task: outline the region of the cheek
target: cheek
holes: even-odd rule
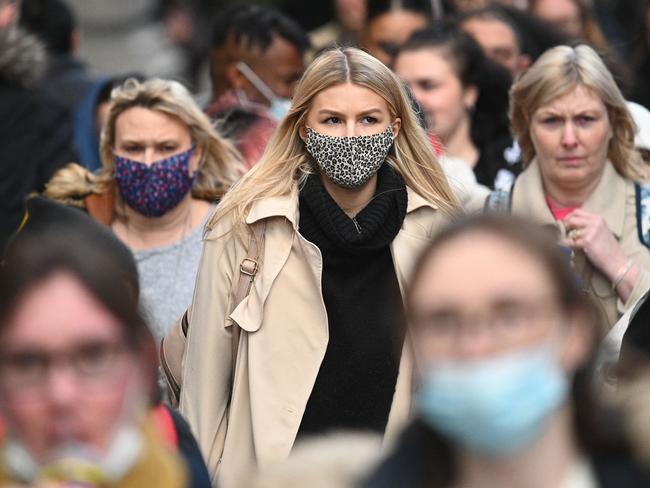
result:
[[[537,157],[542,159],[545,157],[550,156],[559,143],[559,138],[552,131],[548,131],[533,127],[530,130],[530,135],[535,151]]]

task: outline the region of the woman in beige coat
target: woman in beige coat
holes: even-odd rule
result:
[[[513,131],[521,146],[526,168],[514,183],[511,199],[512,212],[531,218],[540,223],[556,227],[561,242],[570,248],[572,262],[585,290],[594,297],[610,328],[623,312],[650,288],[650,188],[647,184],[647,169],[642,166],[633,145],[636,127],[616,83],[598,55],[587,45],[574,47],[560,46],[548,51],[516,82],[511,91],[511,115]]]
[[[281,123],[260,162],[223,199],[207,227],[193,303],[188,312],[189,329],[183,367],[180,407],[193,428],[214,479],[225,488],[239,485],[243,473],[288,457],[297,438],[343,428],[375,431],[388,436],[409,416],[412,387],[410,353],[402,350],[403,339],[402,292],[420,250],[457,209],[455,199],[410,106],[409,100],[399,79],[378,60],[359,50],[351,48],[324,53],[311,64],[297,88],[290,111]],[[264,235],[258,272],[243,267],[254,275],[250,291],[240,303],[236,298],[241,265],[256,254],[248,249]]]

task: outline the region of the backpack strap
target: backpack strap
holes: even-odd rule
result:
[[[636,199],[637,223],[639,239],[641,243],[650,249],[650,183],[640,184],[642,183],[635,183],[636,195]]]
[[[492,190],[486,198],[484,206],[484,213],[490,213],[509,214],[511,211],[512,192],[504,190]]]

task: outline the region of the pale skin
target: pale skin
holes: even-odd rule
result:
[[[108,447],[116,428],[121,422],[135,420],[129,406],[144,404],[139,397],[146,395],[148,380],[142,372],[146,370],[146,362],[129,348],[117,356],[108,356],[101,351],[124,343],[123,329],[118,320],[70,273],[60,271],[38,283],[21,298],[2,335],[3,353],[5,359],[23,357],[22,361],[13,360],[18,364],[25,364],[25,359],[39,355],[60,358],[55,362],[51,362],[43,380],[37,384],[17,383],[4,375],[0,379],[0,411],[13,432],[37,460],[46,456],[60,445],[73,439],[102,451]],[[61,359],[65,355],[84,348],[94,353],[91,358],[112,357],[110,370],[91,378],[80,376],[70,363]]]
[[[192,139],[188,127],[179,119],[161,112],[141,107],[133,107],[123,112],[116,120],[114,153],[148,165],[165,158],[184,152],[191,147]],[[136,250],[159,247],[177,242],[194,229],[202,224],[210,208],[210,204],[203,200],[195,199],[189,194],[174,208],[160,217],[154,218],[146,217],[124,204],[125,219],[116,219],[112,226],[114,233],[131,249]],[[197,146],[189,163],[191,173],[197,171],[202,154],[201,147]]]
[[[479,150],[472,141],[470,131],[471,127],[470,110],[476,103],[479,93],[475,85],[464,86],[455,71],[454,66],[437,49],[427,47],[419,50],[401,52],[395,61],[395,71],[407,84],[424,111],[429,128],[444,143],[446,155],[461,159],[472,168],[476,165],[480,156]]]
[[[384,99],[376,93],[368,88],[350,83],[344,83],[322,90],[314,99],[310,108],[307,113],[305,125],[300,130],[300,136],[305,142],[307,137],[306,126],[321,134],[338,137],[371,135],[383,132],[388,126],[392,125],[394,136],[398,136],[401,125],[401,119],[391,114],[388,105]],[[353,217],[367,205],[375,193],[377,182],[376,174],[367,182],[359,188],[350,189],[341,187],[332,182],[327,176],[321,173],[321,181],[328,192],[346,214]]]
[[[414,287],[410,305],[413,317],[428,317],[444,314],[463,315],[466,327],[457,332],[453,341],[440,341],[440,335],[430,331],[417,320],[412,323],[413,345],[416,359],[422,368],[437,360],[468,361],[479,360],[548,343],[555,349],[559,363],[569,377],[585,361],[591,346],[587,321],[562,311],[554,295],[554,286],[548,272],[538,260],[524,249],[488,233],[476,231],[453,239],[443,245],[424,263],[420,278]],[[568,402],[552,413],[541,436],[532,444],[508,458],[483,457],[453,445],[459,458],[458,475],[454,488],[560,488],[571,467],[581,456],[573,432],[571,407]],[[506,335],[498,335],[485,324],[486,314],[505,313],[511,317],[515,307],[532,307],[536,312],[527,316],[526,323],[515,329],[509,328]]]
[[[607,152],[613,134],[606,107],[597,95],[580,84],[568,93],[539,108],[533,113],[530,123],[530,133],[542,175],[546,195],[559,207],[581,207],[599,184],[607,159]],[[575,239],[568,239],[567,244],[575,250],[584,252],[585,256],[612,282],[616,279],[628,260],[602,216],[577,208],[564,221],[568,233],[575,229]],[[615,289],[623,302],[627,301],[639,276],[639,267],[634,263]]]

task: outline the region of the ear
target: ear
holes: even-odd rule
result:
[[[189,162],[190,174],[194,174],[199,168],[199,166],[202,160],[203,154],[203,146],[197,143],[195,149]]]
[[[73,53],[77,53],[79,49],[81,42],[81,35],[80,30],[77,29],[73,30],[70,37],[71,51]]]
[[[401,127],[401,120],[398,116],[393,123],[392,126],[394,138],[397,138],[398,133],[399,134]]]
[[[306,126],[302,125],[298,130],[299,136],[300,137],[302,141],[306,143],[307,139],[307,131]]]
[[[566,332],[564,336],[560,350],[560,362],[565,371],[570,372],[576,371],[579,368],[587,361],[594,345],[593,343],[595,339],[592,327],[592,322],[585,312],[573,312],[572,316],[569,317],[566,326]]]
[[[234,62],[231,62],[225,67],[224,72],[225,77],[229,86],[236,89],[244,89],[248,86],[249,82],[241,72]]]
[[[475,105],[477,101],[479,94],[479,89],[474,85],[469,85],[464,89],[463,98],[463,102],[465,106],[468,110],[472,109]]]
[[[518,56],[517,63],[517,69],[518,73],[521,73],[527,69],[531,64],[531,59],[529,55],[525,54],[521,54]]]

